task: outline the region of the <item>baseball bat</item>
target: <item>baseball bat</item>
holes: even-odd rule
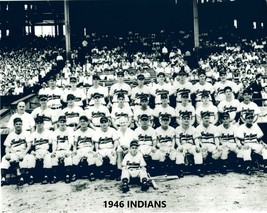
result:
[[[158,186],[155,181],[156,180],[151,179],[151,177],[149,173],[148,172],[148,177],[151,181],[151,183],[154,189],[157,190],[158,190],[159,187]]]
[[[171,176],[165,175],[161,175],[163,176],[156,176],[149,178],[152,180],[169,180],[174,179],[178,179],[180,178],[176,175],[169,175]]]

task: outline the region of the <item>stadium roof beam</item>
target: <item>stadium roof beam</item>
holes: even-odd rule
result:
[[[70,60],[71,53],[71,49],[70,32],[70,25],[69,8],[69,0],[64,0],[64,12],[65,28],[65,37],[66,53],[66,59],[69,60]]]

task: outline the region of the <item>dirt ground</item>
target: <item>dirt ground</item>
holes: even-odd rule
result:
[[[62,213],[77,212],[154,212],[233,212],[252,212],[267,211],[267,175],[260,171],[256,171],[250,176],[243,174],[229,173],[225,175],[219,174],[212,174],[208,175],[203,178],[193,175],[188,175],[181,179],[164,181],[156,181],[159,187],[158,191],[151,188],[146,192],[142,192],[139,186],[131,186],[130,191],[125,194],[121,193],[120,188],[120,182],[108,180],[98,180],[94,182],[84,179],[68,184],[61,182],[54,184],[42,185],[38,183],[30,186],[26,184],[20,188],[13,185],[1,187],[1,201],[2,213],[12,212],[16,213],[21,212],[33,213],[52,212]],[[146,201],[152,203],[155,201],[160,202],[165,201],[166,208],[160,207],[152,208],[151,206],[138,208],[130,208],[127,201]],[[123,201],[124,207],[115,207],[109,208],[104,206],[104,201]]]

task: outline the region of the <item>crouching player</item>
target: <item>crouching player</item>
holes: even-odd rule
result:
[[[208,164],[213,166],[212,170],[216,171],[218,166],[218,161],[216,161],[220,158],[221,154],[221,150],[219,146],[218,130],[216,126],[210,123],[210,113],[208,112],[202,112],[201,115],[202,120],[202,124],[196,127],[197,133],[198,134],[196,138],[199,138],[200,142],[201,149],[203,160],[204,158],[204,164],[208,165]],[[206,167],[206,169],[212,169],[207,167]]]
[[[6,139],[4,143],[5,149],[5,156],[3,156],[2,161],[2,169],[1,173],[2,173],[1,185],[4,185],[8,183],[6,177],[7,172],[10,172],[11,169],[16,169],[17,180],[17,184],[20,185],[24,184],[26,174],[26,170],[28,167],[31,156],[27,154],[31,147],[31,145],[28,140],[29,136],[27,132],[22,130],[22,119],[20,118],[15,118],[13,121],[14,127],[14,131],[10,132]]]
[[[146,163],[141,152],[138,151],[138,141],[134,140],[130,142],[130,147],[129,151],[124,158],[122,162],[122,170],[121,179],[123,184],[122,187],[123,192],[127,192],[129,189],[128,185],[130,181],[130,178],[134,178],[139,177],[142,184],[141,190],[144,191],[148,190],[149,187],[148,182],[148,178],[145,166],[146,166]]]
[[[227,161],[229,154],[230,153],[234,153],[237,161],[237,167],[239,168],[241,167],[242,155],[241,147],[242,147],[240,142],[235,136],[238,130],[237,127],[230,122],[230,116],[229,112],[225,112],[221,114],[222,123],[218,128],[220,144],[222,152],[221,157],[222,165],[221,171],[222,173],[226,173],[227,165]]]
[[[100,167],[101,165],[100,174],[101,178],[106,174],[104,173],[109,173],[111,179],[117,178],[118,172],[116,165],[117,157],[116,150],[118,146],[118,142],[119,138],[117,131],[113,128],[109,126],[109,122],[108,118],[104,116],[105,117],[101,117],[100,122],[100,128],[96,131],[94,139],[95,144],[96,152],[98,155],[97,161],[96,162],[96,166]]]
[[[31,142],[33,147],[33,151],[31,152],[31,156],[34,156],[33,160],[30,165],[31,168],[35,168],[35,174],[36,176],[40,174],[41,174],[43,179],[42,184],[47,184],[50,179],[52,166],[51,155],[52,142],[51,135],[53,135],[52,132],[44,128],[44,121],[43,117],[37,116],[35,119],[36,130],[31,134],[30,139]],[[31,175],[30,177],[30,181],[32,184],[33,180],[33,175]],[[41,172],[38,170],[41,169]]]
[[[194,162],[196,166],[198,175],[201,177],[204,175],[201,170],[201,166],[203,163],[203,159],[199,143],[199,139],[195,138],[197,137],[197,132],[195,128],[190,124],[190,114],[189,112],[185,112],[181,114],[181,126],[177,127],[176,130],[176,143],[178,147],[177,149],[176,160],[176,164],[178,165],[179,175],[181,177],[183,177],[183,173],[185,162],[185,157],[187,153],[192,154],[194,157]]]
[[[82,116],[79,118],[79,122],[80,128],[74,132],[74,137],[73,158],[72,156],[73,164],[73,174],[71,180],[74,181],[76,180],[78,174],[85,172],[90,175],[88,176],[90,181],[94,181],[95,179],[96,165],[95,167],[97,157],[95,152],[94,151],[94,147],[95,149],[93,138],[95,134],[95,132],[92,128],[88,128],[89,120],[86,116]],[[80,168],[83,168],[83,171],[80,170]]]
[[[175,145],[175,129],[169,125],[171,121],[171,117],[167,114],[162,114],[160,117],[160,122],[161,126],[156,129],[156,142],[155,144],[157,149],[151,154],[152,159],[160,161],[159,162],[159,168],[157,168],[158,171],[163,172],[166,174],[172,173],[175,165],[175,158],[176,154]]]
[[[60,165],[64,165],[64,168],[65,182],[68,183],[70,182],[70,172],[72,164],[72,153],[71,149],[73,145],[73,132],[71,128],[67,128],[66,123],[66,116],[59,116],[58,121],[58,127],[53,134],[52,143],[52,147],[53,151],[51,157],[52,159],[53,177],[51,182],[54,183],[57,181],[58,166]]]
[[[242,149],[243,154],[243,158],[245,162],[246,172],[247,174],[251,174],[251,163],[252,159],[251,155],[252,151],[262,156],[263,160],[264,168],[264,172],[267,172],[267,144],[262,141],[263,133],[262,131],[257,124],[253,123],[254,119],[254,115],[251,113],[247,113],[245,116],[245,124],[242,124],[238,129],[236,133],[236,137],[240,140],[243,146],[243,151]]]

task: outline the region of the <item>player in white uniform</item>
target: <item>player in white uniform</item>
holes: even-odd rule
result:
[[[219,159],[221,155],[221,151],[219,145],[218,130],[216,126],[210,123],[210,116],[208,112],[203,112],[201,115],[202,120],[202,124],[201,124],[196,127],[197,133],[198,134],[195,138],[199,138],[200,142],[201,150],[204,161],[205,164],[212,163],[215,167],[218,165],[218,161],[214,161]]]
[[[102,168],[99,168],[101,173],[106,174],[104,173],[109,171],[111,179],[112,178],[116,177],[117,170],[116,166],[117,158],[116,152],[118,145],[119,136],[117,133],[117,131],[113,128],[109,126],[109,121],[107,117],[102,117],[100,120],[100,128],[96,130],[96,132],[93,139],[95,143],[96,152],[98,153],[98,161],[96,165]]]
[[[73,144],[73,138],[74,138],[72,129],[71,128],[67,128],[66,123],[66,117],[64,116],[59,116],[58,121],[58,127],[54,132],[52,138],[52,153],[51,157],[52,162],[53,174],[52,183],[55,183],[57,180],[57,174],[58,165],[60,164],[64,164],[65,182],[69,184],[70,178],[70,172],[72,164],[72,151],[71,151]]]
[[[218,115],[218,111],[217,107],[213,105],[213,103],[209,100],[210,98],[209,94],[207,92],[203,92],[201,96],[202,96],[201,101],[198,105],[196,109],[196,116],[197,124],[201,124],[202,122],[201,117],[201,113],[205,112],[209,112],[210,118],[210,122],[215,125],[218,121],[219,116]]]
[[[44,120],[44,127],[49,130],[54,130],[55,128],[55,124],[57,119],[56,116],[57,116],[53,110],[47,106],[47,101],[48,99],[46,95],[39,95],[39,97],[40,107],[35,108],[32,112],[31,115],[32,115],[34,119],[38,116],[43,116]]]
[[[122,170],[121,179],[123,184],[122,187],[123,192],[127,192],[129,190],[128,183],[130,182],[130,178],[134,178],[139,177],[142,184],[141,190],[144,191],[148,190],[149,186],[147,180],[148,182],[148,178],[145,166],[146,166],[146,163],[144,159],[142,154],[138,151],[138,141],[134,140],[130,142],[130,147],[129,151],[124,158],[122,164]]]
[[[251,113],[247,113],[245,116],[245,124],[240,125],[235,135],[240,140],[242,145],[243,145],[243,158],[245,162],[245,165],[247,174],[251,174],[251,167],[250,165],[252,160],[251,155],[252,151],[262,156],[264,163],[264,171],[267,172],[267,144],[262,140],[263,134],[262,130],[260,128],[257,124],[253,123],[254,117],[255,116]]]
[[[176,155],[176,163],[178,166],[178,170],[180,170],[180,174],[179,172],[180,177],[183,177],[183,173],[185,161],[185,157],[187,153],[192,154],[194,157],[194,162],[197,167],[197,171],[198,175],[202,177],[203,175],[202,171],[201,170],[201,166],[203,163],[203,159],[199,142],[199,140],[197,137],[197,130],[191,125],[190,124],[190,117],[191,117],[190,113],[186,112],[185,112],[181,114],[181,125],[179,126],[175,129],[176,137],[177,152]]]
[[[189,100],[189,94],[187,93],[182,93],[180,94],[181,98],[181,103],[177,103],[177,105],[175,109],[176,119],[177,124],[181,125],[181,121],[182,117],[181,117],[185,112],[189,113],[190,117],[190,124],[191,126],[194,125],[195,121],[195,113],[196,115],[195,109]]]
[[[1,178],[1,185],[3,185],[7,184],[6,173],[11,169],[16,169],[16,173],[18,182],[18,185],[22,185],[24,183],[26,174],[26,169],[30,169],[29,165],[29,161],[33,161],[29,158],[32,158],[31,157],[28,153],[31,147],[31,145],[29,141],[29,134],[27,131],[23,131],[22,124],[23,126],[22,119],[20,118],[16,118],[13,120],[14,130],[15,131],[10,132],[7,137],[4,143],[5,149],[5,154],[2,158],[1,169],[2,180]]]
[[[77,175],[82,173],[82,172],[80,168],[81,166],[89,176],[88,176],[91,181],[95,181],[96,165],[97,156],[94,150],[95,150],[94,138],[96,134],[96,132],[92,129],[88,127],[89,121],[87,117],[83,115],[79,119],[80,124],[80,128],[74,132],[74,140],[73,155],[72,160],[73,158],[73,170],[72,181],[75,181]]]
[[[52,145],[52,141],[51,137],[53,134],[51,131],[44,128],[44,121],[43,117],[37,117],[35,118],[36,130],[31,134],[29,139],[33,147],[33,151],[30,152],[30,155],[34,156],[34,160],[35,161],[31,162],[30,168],[34,168],[37,169],[36,167],[37,161],[42,170],[43,179],[42,184],[47,184],[50,179],[50,176],[52,167],[51,152],[50,152]],[[40,175],[40,171],[35,171],[39,173]]]
[[[227,111],[221,115],[222,120],[222,124],[218,126],[218,129],[220,144],[222,152],[221,157],[220,157],[222,161],[222,173],[226,173],[227,164],[227,160],[229,155],[231,152],[235,153],[237,160],[238,167],[240,167],[241,163],[242,155],[241,147],[242,147],[240,142],[235,136],[235,135],[238,130],[238,128],[234,125],[230,123],[230,115]]]
[[[132,105],[138,105],[142,104],[140,103],[141,99],[140,101],[141,96],[146,95],[148,98],[150,95],[150,91],[148,86],[144,84],[145,78],[143,74],[139,74],[138,76],[137,74],[137,81],[138,85],[132,89],[131,99],[132,101]]]
[[[157,160],[159,161],[160,167],[161,168],[157,168],[162,172],[166,174],[172,173],[175,165],[175,158],[176,154],[175,145],[175,129],[169,125],[171,121],[171,117],[167,114],[162,114],[160,117],[160,122],[161,126],[157,128],[156,127],[155,133],[156,131],[156,138],[155,148],[157,148],[155,152],[156,153],[152,153],[152,159]]]

